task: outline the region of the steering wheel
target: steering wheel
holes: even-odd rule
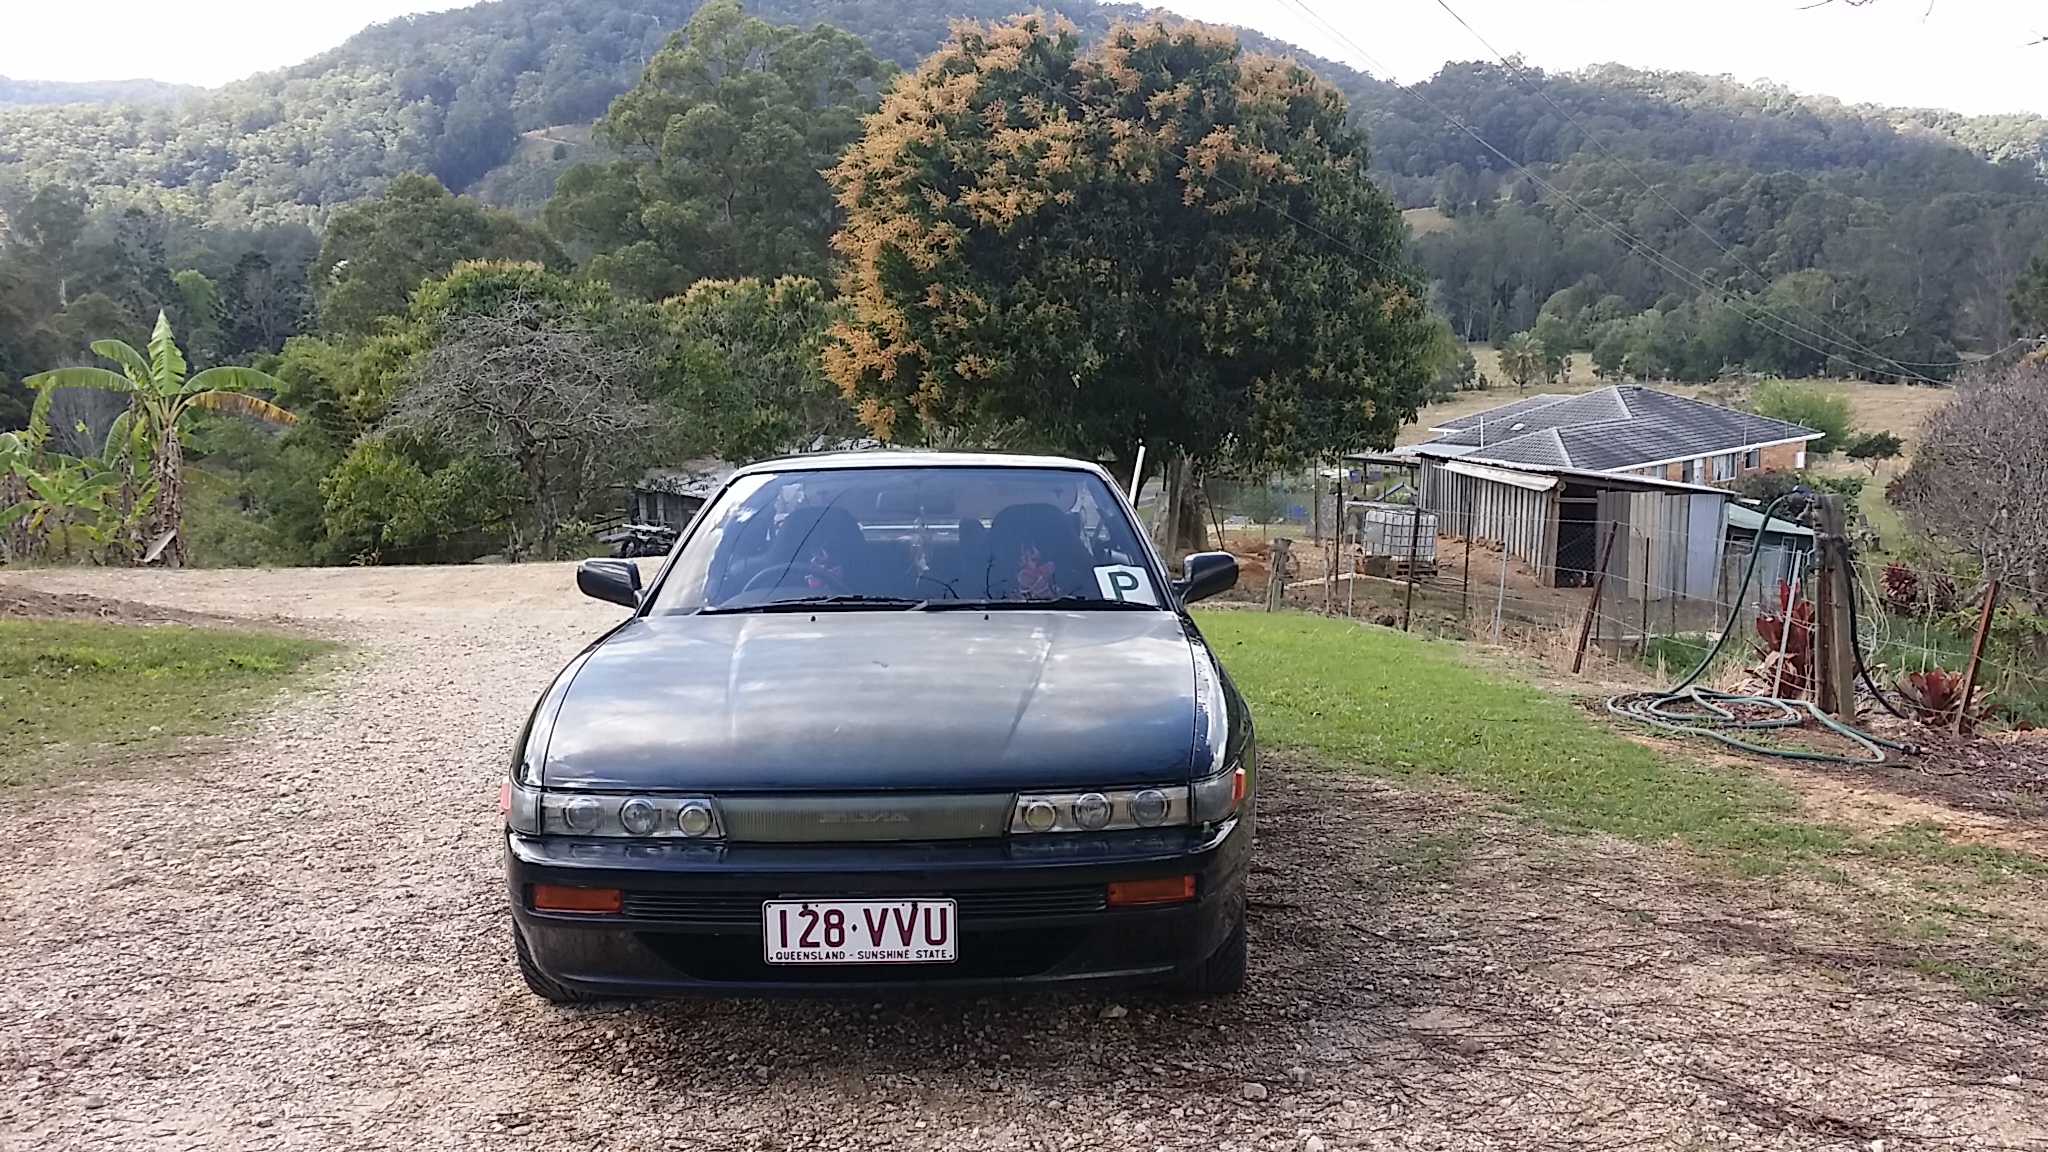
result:
[[[821,582],[828,593],[839,595],[849,595],[853,592],[841,577],[828,570],[816,565],[804,562],[793,562],[777,567],[765,568],[748,579],[741,591],[746,592],[783,586],[789,577],[799,575],[814,577]]]

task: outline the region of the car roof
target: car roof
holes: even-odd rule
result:
[[[985,452],[873,449],[867,450],[806,454],[763,461],[742,468],[736,475],[839,469],[894,467],[958,467],[1083,470],[1107,479],[1109,474],[1099,464],[1065,457]]]

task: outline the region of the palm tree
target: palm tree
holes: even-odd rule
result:
[[[1500,370],[1516,382],[1518,392],[1524,390],[1530,381],[1543,374],[1545,366],[1543,349],[1530,332],[1521,332],[1510,336],[1505,342],[1499,354]]]
[[[111,339],[93,342],[91,351],[121,366],[121,373],[98,367],[63,368],[30,377],[23,382],[31,388],[86,387],[128,395],[130,402],[129,419],[135,435],[146,437],[149,448],[149,476],[133,476],[135,507],[146,507],[141,533],[145,562],[160,556],[166,566],[182,566],[186,554],[179,532],[183,505],[183,423],[193,409],[230,412],[283,425],[296,424],[294,414],[246,392],[253,389],[279,390],[284,382],[259,370],[238,366],[212,367],[187,378],[187,364],[176,343],[167,317],[160,311],[145,357],[125,342]]]

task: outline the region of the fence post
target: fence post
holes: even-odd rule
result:
[[[1571,670],[1575,676],[1581,671],[1587,646],[1594,623],[1599,613],[1601,599],[1608,563],[1619,525],[1619,521],[1610,521],[1606,538],[1595,573],[1590,599],[1579,637]]]
[[[1816,618],[1820,628],[1815,647],[1819,665],[1818,705],[1842,723],[1854,723],[1857,707],[1854,690],[1855,660],[1848,597],[1854,593],[1848,586],[1843,556],[1846,550],[1840,496],[1827,493],[1820,498],[1817,535],[1821,567],[1817,589]]]
[[[1291,539],[1283,537],[1269,540],[1269,582],[1267,592],[1267,612],[1278,611],[1284,602],[1286,573],[1290,558]]]
[[[1411,505],[1411,535],[1409,551],[1407,555],[1408,575],[1404,606],[1402,630],[1406,633],[1410,628],[1417,571],[1419,566],[1417,557],[1422,510],[1418,502]]]
[[[1469,615],[1471,556],[1473,548],[1473,495],[1476,485],[1468,485],[1465,505],[1463,529],[1464,547],[1463,574],[1461,588],[1460,626],[1470,630]]]
[[[1962,697],[1954,724],[1954,731],[1959,735],[1963,734],[1967,726],[1978,673],[1999,589],[1999,583],[1995,578],[1988,581],[1969,662],[1965,674]]]

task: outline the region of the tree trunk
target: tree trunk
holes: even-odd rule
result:
[[[165,568],[181,568],[186,560],[186,550],[182,532],[182,447],[174,421],[160,429],[158,445],[152,463],[152,480],[158,490],[144,525],[144,549],[153,548],[158,540],[169,539],[157,558]]]
[[[1182,495],[1177,504],[1178,525],[1175,534],[1175,549],[1177,557],[1209,550],[1209,506],[1199,467],[1191,457],[1183,457],[1181,472]]]

